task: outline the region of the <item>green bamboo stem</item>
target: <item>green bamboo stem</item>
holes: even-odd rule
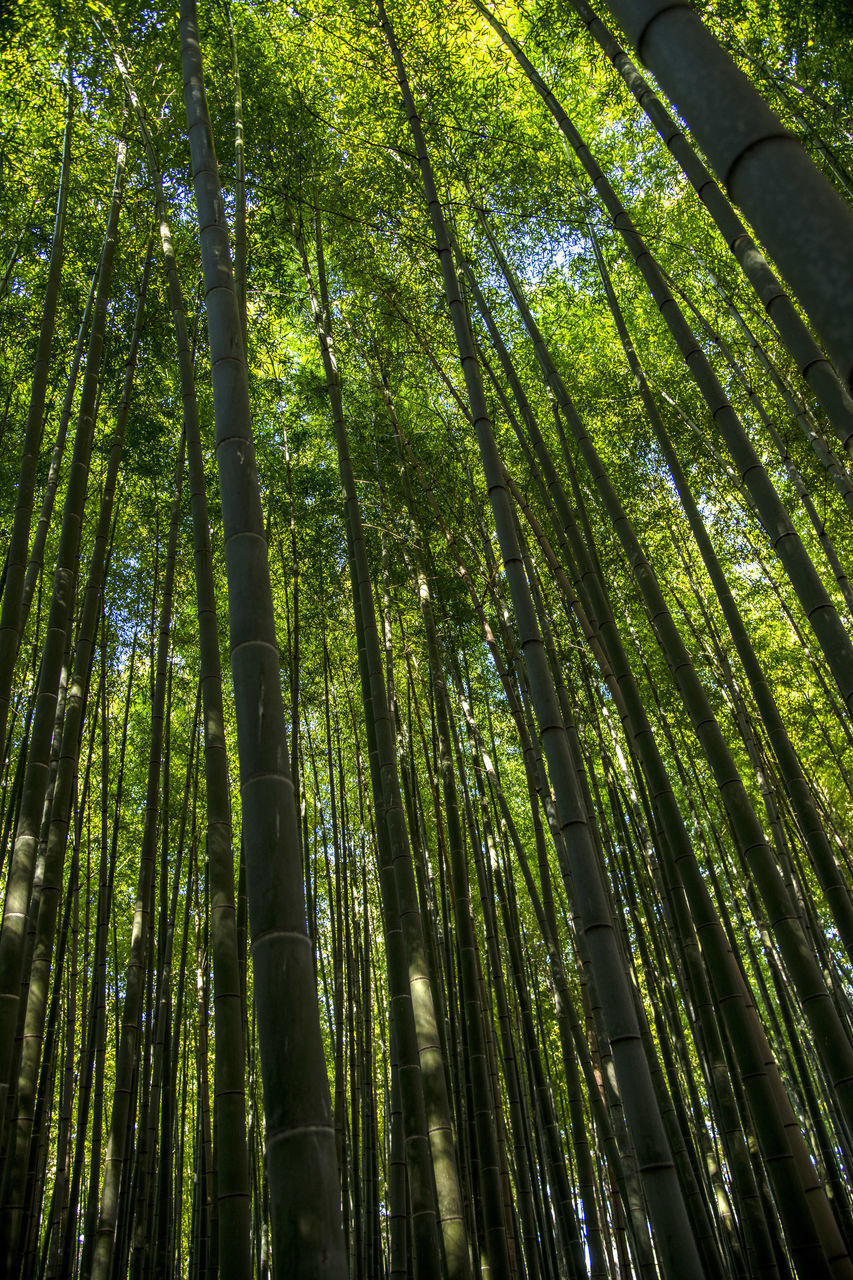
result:
[[[202,256],[216,428],[216,453],[222,499],[232,674],[234,686],[253,961],[266,1121],[267,1165],[271,1196],[273,1246],[280,1265],[295,1277],[344,1276],[346,1267],[334,1142],[310,942],[305,927],[305,896],[296,808],[288,757],[268,560],[253,441],[242,328],[235,290],[219,177],[205,93],[195,0],[183,0],[181,7],[181,51],[184,93]]]

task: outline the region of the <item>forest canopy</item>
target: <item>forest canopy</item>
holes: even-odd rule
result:
[[[24,0],[0,4],[0,870],[0,1273],[23,1280],[269,1280],[590,1280],[853,1278],[853,13],[843,0],[530,0],[182,1],[174,6]]]

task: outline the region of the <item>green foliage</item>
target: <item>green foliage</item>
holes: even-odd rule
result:
[[[233,9],[245,119],[248,359],[285,705],[299,704],[295,726],[308,899],[330,1072],[343,1037],[353,1072],[356,1051],[335,986],[344,916],[369,934],[367,954],[345,956],[351,999],[365,992],[381,1141],[392,1110],[384,1091],[385,963],[368,750],[331,404],[296,244],[322,239],[347,429],[408,784],[409,822],[435,901],[420,903],[442,956],[448,1031],[461,1020],[452,974],[455,919],[443,895],[447,831],[436,779],[434,689],[414,573],[423,555],[459,741],[456,774],[472,798],[466,842],[476,934],[485,957],[487,921],[473,855],[484,850],[474,749],[463,733],[465,691],[541,894],[552,878],[570,991],[581,1006],[583,957],[553,840],[541,864],[514,701],[497,672],[496,650],[519,697],[515,633],[416,158],[389,58],[372,6],[244,0]],[[767,826],[765,771],[780,794],[772,750],[626,361],[593,258],[589,226],[598,232],[621,308],[752,641],[848,875],[853,796],[844,760],[851,733],[798,602],[748,504],[709,414],[625,248],[518,65],[469,3],[424,0],[392,11],[452,228],[480,283],[561,477],[585,517],[639,686],[706,876],[719,876],[760,949],[765,922],[749,893],[715,785],[624,553],[574,445],[563,448],[540,370],[483,228],[482,213],[520,280],[568,388],[661,584],[761,820]],[[56,3],[0,10],[0,553],[8,542],[51,239],[66,91],[75,93],[68,239],[35,494],[40,510],[76,335],[99,248],[119,138],[131,146],[78,580],[84,584],[153,210],[150,174],[113,62],[113,49],[127,61],[158,151],[194,349],[222,651],[235,833],[241,818],[209,367],[175,14],[169,6]],[[850,515],[749,346],[723,295],[743,314],[820,431],[831,431],[680,170],[565,0],[548,0],[529,11],[507,3],[501,15],[561,100],[693,314],[695,328],[846,622],[846,604],[782,458],[714,335],[730,348],[771,417],[848,572]],[[108,967],[110,1021],[123,989],[143,821],[156,625],[182,418],[174,336],[157,247],[129,416],[103,607],[107,755],[91,698],[84,736],[92,787],[80,812],[80,856],[95,877],[101,820],[118,845]],[[685,997],[680,957],[668,950],[656,839],[619,709],[544,552],[526,528],[599,826],[602,857],[647,1011],[665,988]],[[707,0],[707,20],[839,184],[853,165],[849,7],[810,0]],[[181,891],[176,947],[189,947],[184,986],[189,1064],[179,1068],[191,1109],[204,1093],[192,1065],[199,1039],[207,966],[203,778],[193,776],[191,812],[184,799],[199,662],[189,498],[184,487],[172,628],[172,772],[161,824],[170,875],[185,822]],[[484,796],[497,833],[494,873],[508,873],[558,1107],[567,1103],[557,1016],[545,996],[550,970],[535,911],[494,794]],[[232,62],[223,7],[206,4],[201,15],[206,77],[228,216],[235,223]],[[4,796],[7,804],[43,638],[58,525],[54,515],[39,591],[21,643]],[[786,799],[780,825],[797,856],[784,873],[807,890],[811,926],[840,985],[850,981],[849,958],[832,951],[833,921]],[[564,561],[564,552],[505,407],[512,397],[501,372],[487,389],[503,461]],[[665,1013],[683,1073],[713,1112],[687,999]],[[117,762],[134,635],[138,640],[123,792],[117,816]],[[500,365],[468,295],[475,331],[496,371]],[[745,708],[758,742],[758,769],[743,731]],[[189,1111],[184,1177],[197,1150]],[[82,961],[75,994],[82,1006],[90,977]],[[511,981],[502,921],[499,954],[504,980]],[[199,1229],[186,1196],[182,1236]],[[68,450],[62,464],[57,512],[67,485]],[[776,1031],[774,1047],[787,1055],[788,1030]],[[762,951],[754,966],[762,978],[773,960]],[[383,390],[390,399],[402,435],[395,437]],[[765,997],[775,1020],[780,995]]]

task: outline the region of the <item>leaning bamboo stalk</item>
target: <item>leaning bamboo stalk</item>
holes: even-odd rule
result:
[[[606,0],[608,7],[670,99],[674,101],[734,203],[740,205],[812,321],[848,390],[853,386],[853,262],[848,248],[853,235],[853,211],[783,125],[685,0]]]
[[[726,811],[768,911],[770,922],[783,950],[787,966],[822,1055],[837,1082],[847,1120],[849,1134],[853,1134],[853,1046],[833,1006],[818,963],[802,935],[792,903],[707,696],[667,606],[660,586],[599,456],[570,399],[552,357],[534,321],[522,289],[493,243],[533,342],[548,385],[552,387],[599,492],[609,518],[619,538],[696,733],[717,780]]]
[[[846,883],[830,847],[794,748],[765,675],[756,655],[743,620],[703,522],[685,474],[680,464],[631,339],[597,241],[594,236],[594,247],[608,303],[627,358],[637,383],[646,412],[671,473],[690,527],[715,590],[722,611],[780,765],[785,782],[814,861],[818,876],[848,955],[853,956],[853,903]]]
[[[419,160],[425,196],[440,257],[447,304],[452,319],[502,553],[534,697],[541,734],[558,800],[558,808],[567,839],[583,929],[587,932],[592,962],[606,999],[610,1037],[616,1048],[618,1073],[638,1153],[664,1274],[701,1276],[702,1268],[670,1153],[638,1027],[632,997],[612,922],[611,909],[599,871],[573,774],[569,750],[523,570],[512,519],[511,506],[486,404],[468,316],[459,292],[448,235],[419,118],[396,40],[383,6],[378,0],[380,19],[391,52]]]
[[[710,364],[665,281],[661,268],[564,108],[507,30],[484,8],[483,13],[512,53],[549,109],[557,125],[584,168],[613,221],[646,284],[724,440],[741,477],[752,498],[771,544],[787,573],[849,710],[853,714],[853,643],[841,621],[835,607],[737,414],[729,403]],[[544,377],[564,408],[566,399],[557,383],[554,369],[543,369]],[[481,217],[488,240],[499,259],[500,254],[490,230]],[[518,301],[517,283],[510,272],[506,279]],[[530,332],[538,353],[539,339]],[[528,314],[524,321],[530,330]]]
[[[815,418],[794,395],[786,380],[779,371],[765,348],[753,332],[735,301],[725,289],[708,263],[704,265],[712,284],[724,303],[730,315],[746,340],[755,358],[768,376],[770,382],[797,423],[803,436],[827,474],[831,478],[849,513],[853,513],[853,482],[844,463],[831,448]]]
[[[553,462],[533,416],[526,415],[525,424],[557,510],[557,532],[571,537],[571,555],[577,558],[582,591],[625,702],[625,724],[635,744],[664,833],[660,854],[672,858],[673,883],[682,882],[689,900],[695,928],[708,959],[709,974],[732,1042],[738,1045],[737,1065],[742,1069],[756,1130],[764,1150],[775,1155],[768,1163],[793,1246],[809,1266],[825,1265],[824,1241],[831,1257],[838,1249],[838,1231],[820,1183],[816,1181],[805,1143],[798,1129],[762,1027],[696,861],[690,840],[631,669],[600,577],[581,538]],[[498,352],[506,351],[471,270],[466,269],[473,293]],[[788,1147],[790,1154],[786,1161],[781,1155]]]
[[[825,411],[844,448],[853,449],[853,402],[827,358],[817,344],[764,256],[758,248],[728,199],[678,125],[607,27],[584,0],[570,0],[579,16],[611,62],[679,165],[707,209],[745,276],[755,291],[788,351],[794,358],[798,370]]]
[[[848,617],[853,613],[853,588],[843,569],[835,544],[829,534],[825,520],[818,513],[799,468],[760,396],[722,335],[713,328],[703,313],[678,287],[668,275],[668,282],[697,318],[702,329],[721,351],[729,367],[739,383],[771,439],[784,469],[806,513],[847,606]]]

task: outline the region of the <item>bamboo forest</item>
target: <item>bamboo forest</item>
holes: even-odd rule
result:
[[[853,8],[838,0],[2,0],[0,41],[0,1277],[25,1280],[853,1280]]]

